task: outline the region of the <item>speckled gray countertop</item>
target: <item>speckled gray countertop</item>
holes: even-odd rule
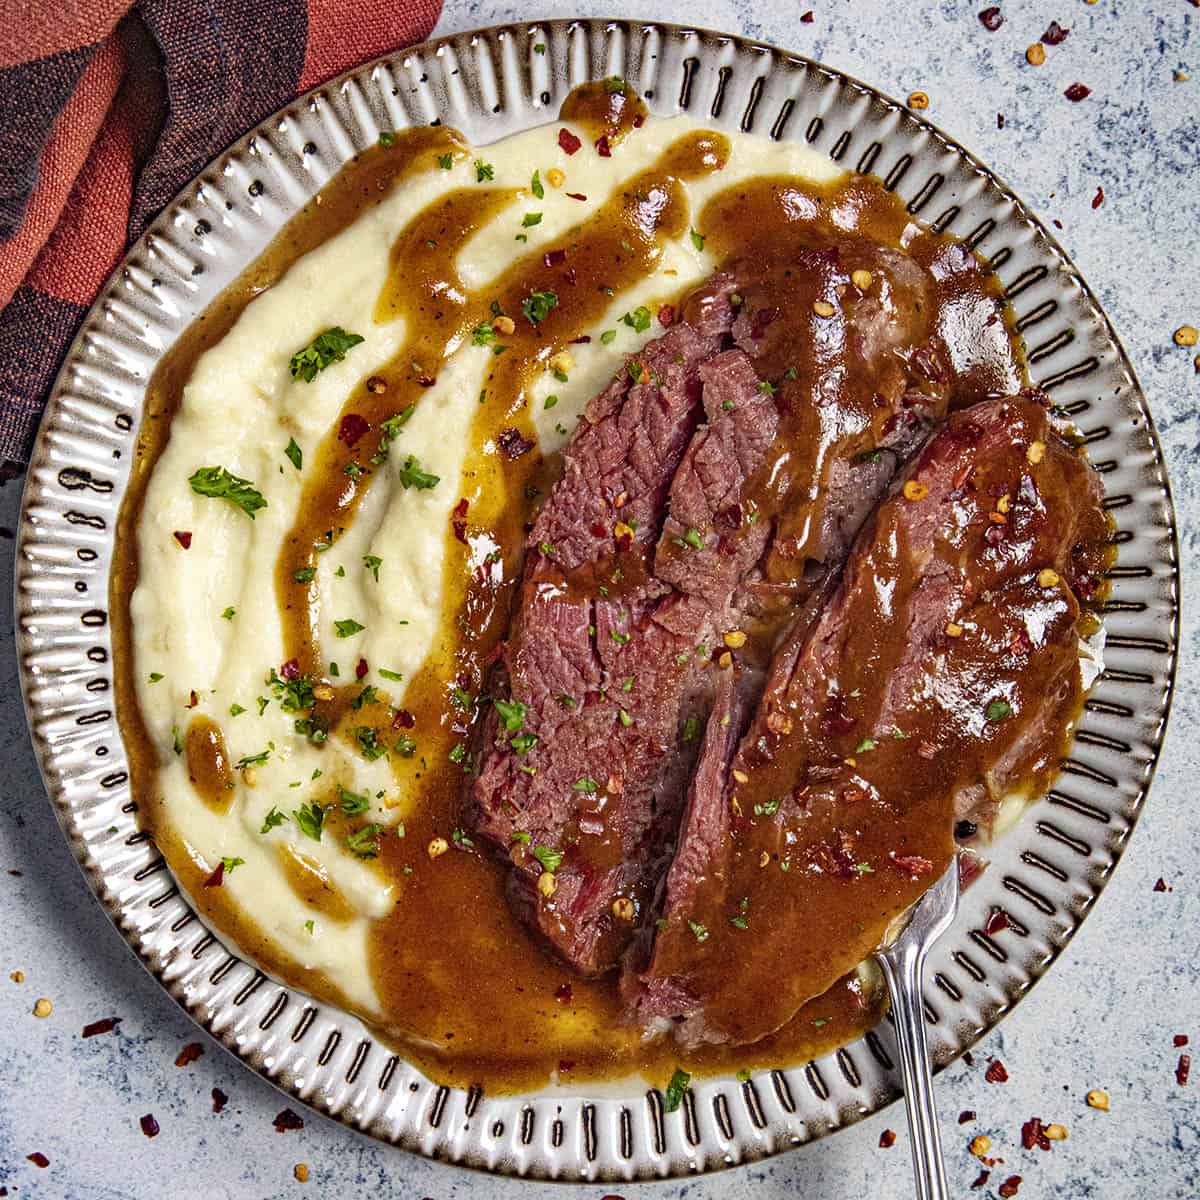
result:
[[[1122,338],[1149,399],[1167,457],[1179,517],[1184,597],[1179,685],[1165,750],[1144,815],[1112,883],[1059,963],[982,1047],[1006,1063],[1008,1083],[986,1083],[982,1055],[949,1068],[938,1084],[953,1194],[991,1196],[1010,1173],[1023,1176],[1019,1197],[1194,1198],[1200,1196],[1200,1070],[1183,1088],[1176,1083],[1176,1033],[1200,1040],[1200,823],[1194,810],[1200,769],[1200,699],[1192,689],[1200,649],[1192,591],[1200,509],[1200,375],[1171,332],[1183,323],[1200,324],[1200,11],[1191,0],[1002,0],[1004,25],[989,33],[977,18],[983,0],[807,0],[769,5],[737,0],[613,0],[606,14],[690,22],[770,41],[829,63],[901,97],[919,88],[930,96],[929,117],[984,160],[1049,223],[1095,291]],[[276,1134],[272,1123],[286,1099],[202,1034],[138,964],[84,885],[44,797],[22,716],[11,640],[0,651],[0,1181],[9,1196],[73,1200],[357,1196],[472,1200],[619,1194],[630,1200],[908,1197],[913,1194],[903,1113],[898,1106],[833,1137],[775,1160],[703,1180],[620,1188],[540,1185],[494,1180],[418,1160],[305,1111],[303,1130]],[[589,16],[562,2],[539,6],[449,1],[437,33],[534,16]],[[21,484],[0,487],[0,606],[11,629],[11,549]],[[1020,1148],[1020,1124],[1034,1114],[1067,1127],[1070,1136],[1047,1153]],[[974,1134],[985,1133],[1004,1162],[982,1191],[969,1191],[981,1165],[965,1149]],[[1023,56],[1053,18],[1071,33],[1036,69]],[[123,1017],[119,1033],[81,1039],[83,1025],[111,1014]],[[1112,1112],[1090,1110],[1083,1097],[1093,1087],[1110,1092]],[[1093,89],[1088,101],[1072,105],[1061,93],[1076,79]],[[203,1056],[183,1068],[174,1064],[181,1047],[198,1040]],[[138,1125],[151,1112],[162,1131],[149,1141]],[[46,1020],[31,1015],[36,997],[55,1005]],[[229,1094],[224,1112],[213,1115],[212,1088]],[[880,1134],[895,1129],[895,1146],[881,1149]],[[309,1182],[294,1179],[296,1163],[308,1164]],[[960,1110],[977,1111],[977,1120],[958,1126]],[[37,1151],[50,1161],[40,1169],[26,1158]]]

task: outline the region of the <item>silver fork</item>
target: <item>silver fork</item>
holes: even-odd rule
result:
[[[903,1078],[918,1200],[945,1200],[948,1196],[927,1044],[921,984],[925,958],[930,946],[950,927],[957,910],[959,895],[958,867],[956,858],[938,882],[911,908],[907,925],[891,945],[880,947],[875,953],[888,984]]]

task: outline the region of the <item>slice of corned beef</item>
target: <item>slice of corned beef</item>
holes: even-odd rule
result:
[[[648,1029],[670,1028],[682,1043],[756,1041],[774,1031],[869,952],[893,918],[938,876],[953,854],[951,827],[965,802],[980,821],[1015,783],[1046,778],[1057,766],[1060,735],[1080,696],[1078,596],[1090,594],[1107,539],[1097,476],[1052,427],[1044,401],[1024,396],[984,402],[949,418],[864,529],[830,601],[800,616],[773,664],[765,696],[727,771],[727,734],[706,736],[648,970],[623,982],[633,1018]]]

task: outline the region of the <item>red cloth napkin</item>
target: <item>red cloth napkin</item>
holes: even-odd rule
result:
[[[360,62],[427,36],[439,15],[442,0],[15,0],[0,27],[0,464],[25,463],[46,396],[67,348],[92,299],[131,242],[185,183],[232,141],[299,93]]]

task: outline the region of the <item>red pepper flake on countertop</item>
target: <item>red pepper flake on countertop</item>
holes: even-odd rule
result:
[[[1011,1175],[1000,1186],[998,1190],[998,1195],[1006,1200],[1017,1195],[1022,1181],[1022,1177],[1018,1175]]]
[[[274,1127],[277,1133],[283,1133],[287,1131],[303,1129],[304,1125],[302,1118],[293,1110],[288,1107],[278,1113],[274,1119]]]
[[[969,1185],[973,1189],[978,1189],[986,1186],[991,1172],[985,1169],[980,1171],[979,1176]]]
[[[803,13],[799,20],[803,23],[810,24],[814,22],[814,13],[810,10]]]
[[[1005,128],[1005,118],[1003,113],[997,113],[997,129],[1002,130]]]
[[[1164,879],[1160,877],[1156,881],[1152,889],[1157,893],[1166,892],[1167,890],[1167,886]]]
[[[1176,1081],[1179,1086],[1186,1086],[1189,1078],[1191,1058],[1189,1054],[1181,1054],[1175,1072]]]
[[[1073,102],[1079,102],[1087,98],[1091,93],[1091,89],[1079,82],[1074,82],[1065,89],[1064,94],[1067,99]]]
[[[967,1123],[976,1119],[977,1115],[976,1110],[962,1110],[958,1117],[958,1123],[961,1125]]]
[[[1098,209],[1103,204],[1105,197],[1103,186],[1098,185],[1095,195],[1091,203],[1092,210]]]
[[[1041,1117],[1032,1117],[1022,1125],[1021,1140],[1023,1148],[1030,1150],[1036,1146],[1044,1151],[1050,1151],[1050,1142],[1045,1133]]]
[[[1061,44],[1069,36],[1070,30],[1061,26],[1056,21],[1052,21],[1040,40],[1046,45],[1054,46]]]
[[[979,12],[978,16],[980,21],[989,32],[994,32],[1000,29],[1004,22],[1004,18],[999,6],[990,6]]]
[[[880,1134],[879,1146],[886,1149],[891,1147],[895,1144],[896,1138],[896,1133],[890,1129],[886,1129]]]
[[[992,936],[1008,928],[1009,922],[1006,914],[1001,910],[997,908],[993,908],[990,912],[984,927],[984,931],[987,935]]]
[[[183,549],[189,549],[191,545],[193,536],[191,531],[174,531],[173,536]]]
[[[33,1163],[38,1167],[43,1169],[49,1166],[49,1160],[46,1155],[40,1152],[35,1152],[27,1155],[27,1159]]]
[[[218,1087],[213,1087],[211,1091],[212,1105],[212,1110],[214,1114],[220,1114],[228,1103],[229,1097],[223,1090]]]
[[[149,1138],[154,1138],[160,1133],[160,1125],[152,1114],[145,1114],[140,1119],[140,1126],[144,1135]]]
[[[582,140],[565,128],[561,128],[558,135],[558,146],[568,155],[573,155],[582,147]]]
[[[1008,1081],[1009,1077],[1007,1071],[1000,1059],[993,1059],[985,1072],[985,1081],[992,1083],[1003,1083]]]
[[[1173,1040],[1173,1045],[1177,1048],[1189,1045],[1189,1040],[1188,1035],[1182,1034],[1175,1034]]]
[[[176,1067],[185,1067],[199,1059],[205,1050],[201,1042],[191,1042],[184,1045],[180,1051],[175,1061]]]
[[[356,413],[348,413],[342,418],[339,428],[338,439],[352,448],[370,428],[369,424],[364,417]]]
[[[88,1038],[114,1031],[122,1018],[118,1017],[108,1017],[90,1023],[84,1026],[82,1032],[82,1038]]]

